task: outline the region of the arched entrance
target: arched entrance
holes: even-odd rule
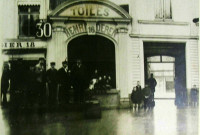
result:
[[[88,76],[86,78],[90,79],[96,69],[98,70],[99,74],[99,76],[110,76],[112,79],[112,87],[115,88],[116,88],[116,73],[115,54],[115,46],[113,42],[106,38],[101,36],[92,36],[84,35],[86,36],[81,36],[74,39],[69,42],[68,47],[68,54],[69,66],[72,67],[72,66],[75,62],[77,59],[81,59],[83,63],[86,67],[88,72]]]
[[[90,77],[95,67],[96,68],[100,68],[102,74],[110,74],[112,78],[113,82],[113,86],[118,92],[120,89],[120,97],[127,97],[129,92],[129,85],[130,79],[128,76],[128,63],[127,58],[129,31],[129,27],[132,21],[132,17],[124,10],[119,6],[109,1],[95,0],[71,0],[64,2],[55,8],[49,15],[49,19],[51,20],[52,24],[53,31],[52,40],[48,45],[47,54],[47,59],[48,63],[51,61],[56,61],[58,67],[60,67],[63,59],[67,57],[70,62],[70,67],[73,63],[73,61],[79,57],[83,60],[83,64],[87,65]],[[78,37],[81,35],[87,35],[89,36]],[[95,50],[101,51],[96,53]],[[86,48],[81,47],[86,45]],[[96,36],[98,35],[103,36],[103,37]],[[94,56],[96,57],[91,57],[91,55]],[[74,39],[75,37],[79,38]],[[110,39],[111,41],[107,40]],[[76,49],[81,48],[83,49]]]

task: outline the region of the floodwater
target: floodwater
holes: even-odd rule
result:
[[[37,110],[31,111],[25,111],[6,109],[0,109],[0,135],[198,135],[198,119],[199,109],[194,107],[177,108],[174,104],[174,100],[156,100],[156,105],[154,109],[149,111],[128,109],[114,110],[103,110],[101,119],[85,119],[82,111],[53,112],[41,112]]]

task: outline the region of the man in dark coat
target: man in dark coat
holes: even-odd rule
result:
[[[34,66],[30,66],[29,69],[26,74],[26,81],[27,85],[26,96],[26,101],[29,103],[27,104],[34,105],[36,101],[35,100],[37,96],[35,85],[36,79],[35,80],[35,75]]]
[[[153,76],[153,74],[151,74],[151,76],[148,81],[149,81],[149,86],[151,90],[152,96],[153,100],[154,98],[155,88],[157,84],[157,82]]]
[[[58,81],[57,78],[58,78],[57,75],[57,69],[55,69],[55,62],[52,62],[50,63],[51,67],[52,68],[48,69],[46,74],[48,86],[49,92],[49,104],[56,104],[57,92]]]
[[[39,62],[35,67],[35,74],[36,80],[35,87],[38,94],[37,98],[40,98],[38,99],[40,104],[45,104],[46,102],[46,72],[45,63],[45,59],[43,58],[39,58]]]
[[[6,95],[9,87],[10,73],[9,66],[6,62],[6,64],[4,64],[2,76],[1,81],[1,96],[3,99],[3,105],[6,105],[7,103],[7,99]]]
[[[198,106],[198,90],[196,86],[197,85],[193,85],[193,86],[190,92],[191,104],[193,106]]]
[[[144,107],[145,111],[148,107],[149,110],[151,108],[150,103],[150,98],[152,94],[151,91],[151,89],[148,84],[145,84],[145,88],[143,88],[142,93],[143,93],[144,103]]]
[[[86,89],[89,85],[89,83],[87,83],[87,79],[88,81],[87,77],[88,77],[87,73],[86,68],[83,64],[82,66],[82,62],[79,58],[76,63],[73,67],[73,71],[72,73],[73,79],[74,95],[74,101],[77,102],[84,102],[85,92]]]
[[[70,94],[69,91],[71,87],[72,83],[71,85],[71,71],[69,70],[67,61],[63,61],[62,64],[62,69],[61,67],[58,71],[59,81],[59,91],[58,95],[59,103],[62,104],[69,103]]]
[[[142,89],[139,81],[137,81],[136,91],[137,95],[138,106],[138,110],[140,107],[141,102],[142,103],[143,98]]]

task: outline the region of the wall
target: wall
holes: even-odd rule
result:
[[[129,89],[131,89],[131,84],[133,88],[136,84],[137,80],[141,81],[142,86],[144,86],[144,74],[143,43],[144,41],[161,42],[181,42],[186,43],[186,61],[187,87],[189,90],[193,84],[198,84],[199,80],[199,74],[198,76],[199,71],[198,66],[199,68],[198,45],[198,28],[193,22],[193,18],[199,17],[198,11],[199,5],[197,0],[190,0],[192,1],[184,0],[172,0],[172,21],[167,22],[155,20],[154,5],[154,0],[131,0],[130,3],[130,13],[133,18],[132,29],[132,33],[131,31],[130,37],[132,37],[129,42],[130,42],[129,51],[129,74]]]
[[[17,26],[18,22],[18,15],[17,15],[18,13],[16,5],[17,5],[17,2],[13,0],[3,0],[2,2],[3,6],[1,14],[2,13],[3,13],[3,17],[2,21],[3,19],[2,25],[3,35],[3,39],[6,39],[17,38],[18,24]]]
[[[3,39],[17,39],[18,37],[18,3],[25,3],[23,4],[27,5],[31,4],[30,5],[38,3],[40,4],[40,19],[45,19],[47,18],[48,10],[48,0],[30,0],[32,1],[24,0],[1,0],[2,8],[2,12],[1,12],[3,15],[2,21],[3,20],[2,24],[1,24],[3,28]]]

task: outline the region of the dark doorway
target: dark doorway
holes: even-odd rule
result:
[[[167,82],[166,80],[166,85],[170,84],[171,86],[173,83],[175,90],[175,95],[176,99],[181,95],[186,95],[186,68],[185,49],[185,44],[183,43],[168,43],[150,42],[145,42],[144,45],[144,54],[145,72],[145,82],[147,82],[149,77],[149,73],[148,58],[152,58],[152,57],[156,58],[150,63],[174,63],[174,81],[171,80]],[[167,61],[162,58],[169,58],[171,57],[175,59],[175,61]],[[158,59],[159,57],[159,61]],[[168,70],[167,68],[166,70]]]
[[[90,78],[96,69],[99,71],[99,75],[102,76],[106,75],[107,76],[111,76],[112,80],[112,87],[115,88],[116,88],[116,77],[115,58],[115,47],[114,43],[106,38],[99,36],[83,36],[76,38],[71,41],[68,46],[68,53],[69,67],[72,67],[73,63],[74,64],[77,59],[81,59],[83,63],[86,67],[88,72],[88,77],[86,78]]]

